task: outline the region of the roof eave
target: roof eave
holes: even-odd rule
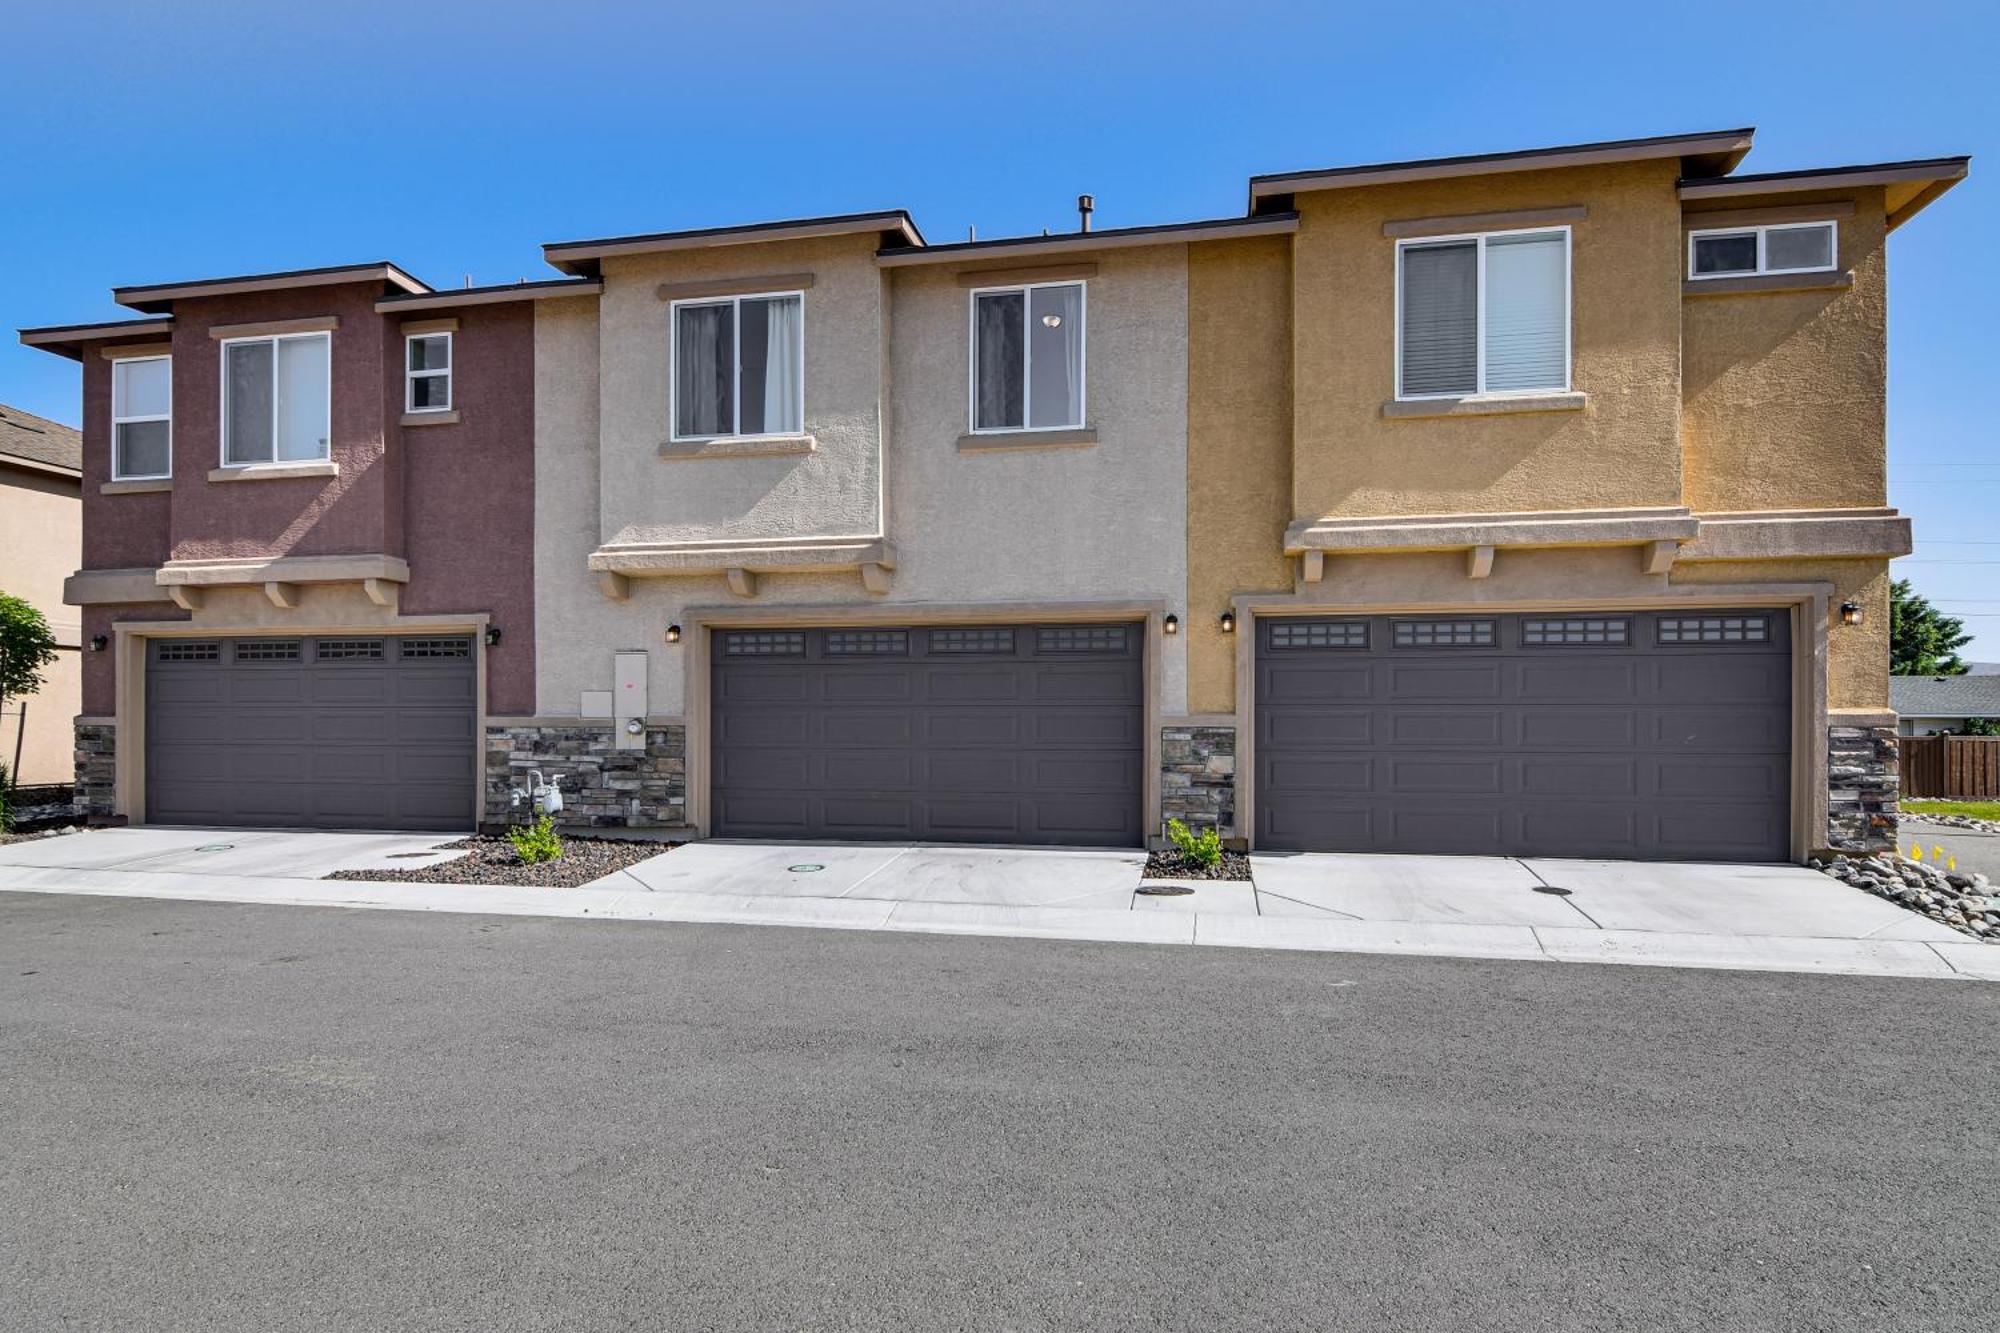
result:
[[[924,247],[924,238],[905,209],[865,213],[785,220],[775,222],[549,243],[542,245],[544,261],[562,273],[593,279],[600,277],[600,261],[606,257],[871,233],[899,236],[907,246]]]
[[[1183,244],[1207,240],[1223,240],[1295,232],[1299,224],[1295,213],[1272,214],[1100,231],[1004,238],[919,247],[887,247],[877,252],[876,263],[883,268],[962,263],[990,258],[1048,256],[1165,244]]]
[[[23,328],[17,331],[20,343],[75,360],[82,360],[82,348],[91,343],[112,344],[171,335],[172,319],[158,318],[93,324]]]
[[[1892,232],[1969,175],[1970,155],[1946,157],[1721,178],[1690,178],[1681,180],[1678,193],[1683,200],[1727,199],[1847,190],[1878,186],[1885,188],[1887,228]]]
[[[111,294],[118,304],[149,313],[168,313],[176,300],[191,299],[307,287],[379,281],[411,293],[428,293],[433,289],[392,262],[382,261],[374,263],[232,276],[164,284],[116,287]]]
[[[374,303],[377,313],[403,313],[451,309],[476,305],[499,304],[602,294],[602,281],[586,279],[558,279],[545,281],[385,297]]]

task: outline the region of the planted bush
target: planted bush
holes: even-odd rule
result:
[[[522,863],[533,865],[560,859],[564,853],[560,836],[555,832],[552,817],[544,812],[532,825],[510,829],[507,835]]]
[[[1180,854],[1185,860],[1202,869],[1211,869],[1222,860],[1222,847],[1218,828],[1211,826],[1196,834],[1178,819],[1170,819],[1167,828],[1169,837]]]

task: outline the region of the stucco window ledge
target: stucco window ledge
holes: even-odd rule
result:
[[[958,451],[966,453],[981,453],[1094,447],[1098,442],[1098,430],[1094,427],[1081,428],[962,434],[957,441]]]
[[[751,437],[728,437],[705,440],[664,442],[658,448],[659,457],[666,460],[715,459],[805,455],[817,452],[817,438],[809,434]]]
[[[233,482],[335,477],[339,475],[340,465],[329,460],[297,463],[233,465],[214,468],[207,473],[207,480],[211,482]]]
[[[756,576],[763,574],[857,572],[870,592],[886,591],[896,560],[894,545],[885,539],[807,540],[760,543],[708,544],[684,543],[611,543],[592,552],[587,560],[587,569],[600,576],[600,587],[615,598],[627,579],[679,577],[725,574],[737,596],[754,596]]]
[[[80,570],[64,579],[63,603],[72,606],[109,605],[131,605],[170,601],[170,595],[156,582],[156,570],[150,567]]]
[[[1539,394],[1475,395],[1430,399],[1388,400],[1381,407],[1382,417],[1390,419],[1404,419],[1479,416],[1580,411],[1587,406],[1589,396],[1581,391]]]
[[[460,423],[460,413],[456,410],[407,412],[400,415],[399,424],[404,427],[414,427],[448,425],[454,425]]]
[[[173,486],[172,478],[157,478],[107,481],[99,486],[100,494],[109,495],[155,493],[171,491]]]
[[[1286,555],[1461,551],[1480,547],[1509,548],[1580,546],[1648,546],[1657,542],[1689,543],[1699,535],[1701,525],[1690,508],[1673,506],[1622,509],[1357,517],[1327,517],[1295,521],[1285,533],[1284,547]]]
[[[273,583],[294,584],[363,583],[367,581],[401,584],[409,582],[409,566],[402,558],[381,554],[365,554],[178,561],[170,561],[157,570],[156,581],[160,587],[261,586]]]
[[[1682,549],[1679,559],[1688,562],[1776,559],[1850,558],[1889,559],[1910,554],[1914,548],[1911,520],[1891,507],[1702,513],[1699,538]]]
[[[1682,283],[1685,297],[1773,294],[1790,292],[1835,291],[1850,288],[1854,280],[1852,271],[1766,275],[1727,278],[1687,279]]]

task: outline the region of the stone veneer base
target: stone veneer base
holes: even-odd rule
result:
[[[1837,852],[1863,855],[1896,850],[1899,833],[1899,749],[1894,726],[1834,726],[1827,733],[1828,810],[1827,849]]]
[[[124,819],[115,813],[116,726],[109,723],[76,723],[75,728],[75,774],[74,803],[76,811],[87,823],[95,825],[124,823]]]
[[[686,728],[675,724],[647,728],[644,750],[617,750],[612,726],[579,723],[559,725],[492,725],[486,730],[484,819],[489,826],[519,822],[524,812],[512,805],[510,790],[528,788],[530,772],[538,769],[558,783],[565,807],[556,824],[564,829],[678,829],[686,826]]]
[[[1236,819],[1236,730],[1227,726],[1167,726],[1161,732],[1161,790],[1162,820],[1178,819],[1192,828],[1215,827],[1227,836],[1235,831]]]

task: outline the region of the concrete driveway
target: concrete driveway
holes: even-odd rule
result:
[[[1254,882],[1202,882],[1172,897],[1142,893],[1142,852],[891,844],[821,844],[711,841],[685,845],[577,889],[507,888],[480,885],[328,881],[331,870],[423,867],[452,855],[435,836],[137,828],[99,831],[0,847],[0,889],[194,899],[664,921],[703,921],[1282,949],[2000,979],[2000,950],[1802,867],[1364,854],[1257,854]]]

